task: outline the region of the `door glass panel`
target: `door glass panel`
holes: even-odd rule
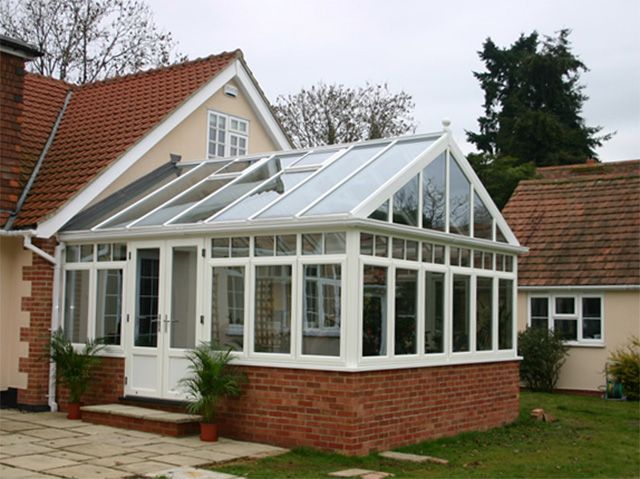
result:
[[[244,320],[245,280],[245,268],[238,266],[230,267],[216,267],[212,268],[211,316],[212,320],[211,331],[211,342],[226,348],[230,347],[234,350],[243,351]]]
[[[86,342],[87,336],[88,321],[89,275],[89,270],[66,270],[65,287],[65,304],[64,327],[65,336],[73,343],[82,343]]]
[[[290,354],[291,320],[291,291],[292,265],[275,265],[271,266],[255,266],[255,352]]]
[[[159,289],[159,278],[160,248],[150,248],[148,249],[139,249],[137,253],[136,282],[136,306],[134,340],[134,345],[140,347],[157,347]]]
[[[197,246],[179,246],[172,248],[172,274],[171,297],[171,314],[169,318],[170,324],[170,348],[195,348],[196,308],[197,274]]]

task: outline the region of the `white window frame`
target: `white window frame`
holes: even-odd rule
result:
[[[527,298],[527,326],[531,328],[532,322],[532,310],[531,305],[532,299],[539,298],[544,298],[548,299],[548,329],[553,331],[555,328],[555,320],[575,320],[577,329],[577,339],[564,341],[568,346],[586,346],[601,347],[605,346],[605,302],[603,293],[579,292],[550,292],[545,293],[539,292],[529,294]],[[601,339],[591,339],[583,337],[583,323],[584,319],[582,309],[582,300],[585,298],[596,298],[600,300],[600,305]],[[566,298],[570,297],[574,299],[574,314],[560,314],[556,313],[556,298]],[[597,319],[595,318],[585,318],[588,319]]]
[[[209,159],[242,156],[249,155],[250,121],[246,119],[227,114],[214,110],[208,110],[207,115],[207,131],[206,138],[205,157]],[[224,143],[220,143],[217,136],[214,140],[211,137],[211,121],[214,116],[216,119],[216,124],[214,128],[217,134],[219,130],[217,123],[217,118],[224,118],[225,120],[225,139]],[[245,140],[245,148],[243,152],[238,151],[232,152],[233,147],[239,149],[239,145],[231,146],[231,138],[233,137],[238,141]],[[239,129],[231,129],[231,123],[233,121],[243,124],[247,126],[244,132]],[[218,156],[218,145],[223,145],[224,149],[224,156]],[[214,154],[212,154],[210,148],[212,140],[216,146]]]

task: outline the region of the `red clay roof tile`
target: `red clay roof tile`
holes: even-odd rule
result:
[[[519,258],[519,284],[525,286],[620,285],[640,285],[640,160],[631,161],[543,168],[538,170],[541,178],[520,183],[503,211],[504,216],[521,243],[529,248],[529,252]]]

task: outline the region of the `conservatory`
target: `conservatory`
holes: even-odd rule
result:
[[[184,399],[177,382],[186,374],[186,351],[205,340],[233,349],[236,363],[249,377],[246,394],[226,405],[221,420],[227,435],[290,445],[306,445],[356,454],[465,430],[490,427],[516,419],[518,402],[515,301],[518,253],[524,251],[447,130],[438,133],[179,165],[180,175],[160,180],[152,188],[128,195],[119,203],[73,218],[60,236],[66,247],[61,281],[62,327],[75,344],[98,337],[110,344],[106,355],[122,364],[124,379],[122,395],[167,400]]]

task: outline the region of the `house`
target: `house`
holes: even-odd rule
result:
[[[519,240],[530,250],[519,259],[518,311],[519,331],[529,327],[543,327],[559,331],[569,346],[569,355],[561,371],[557,388],[582,392],[598,392],[605,383],[605,366],[611,352],[624,345],[640,330],[640,160],[538,168],[539,178],[521,182],[502,212]]]
[[[113,147],[120,155],[90,180],[74,180],[93,164],[80,159],[84,151],[111,151],[119,131],[129,139],[127,125],[145,118],[144,110],[182,84],[180,73],[198,62],[88,85],[88,109],[73,110],[73,93],[32,190],[12,226],[32,229],[14,249],[16,258],[23,245],[46,249],[47,259],[34,255],[24,267],[24,281],[31,281],[24,309],[30,318],[20,337],[41,348],[48,329],[60,326],[76,345],[97,337],[108,343],[94,386],[83,399],[87,404],[129,402],[174,406],[186,398],[177,381],[186,374],[186,352],[201,341],[215,341],[233,349],[234,362],[249,378],[242,397],[223,403],[220,424],[222,435],[287,446],[307,446],[359,455],[469,430],[490,428],[513,421],[520,413],[516,327],[517,255],[524,251],[452,137],[447,124],[436,133],[289,151],[276,123],[250,119],[250,136],[262,131],[275,148],[250,147],[245,151],[218,151],[221,129],[231,124],[234,132],[244,131],[237,121],[245,116],[221,107],[210,107],[182,133],[208,128],[188,162],[183,151],[194,145],[183,137],[157,151],[162,160],[135,176],[117,165],[132,152],[148,158],[157,125],[126,148]],[[136,106],[111,110],[102,121],[77,120],[72,111],[96,111],[96,101],[110,106],[117,94],[104,101],[96,89],[127,82],[117,93],[134,91],[133,83],[158,76],[180,76],[157,98],[136,97]],[[65,408],[65,391],[49,382],[48,365],[37,355],[21,360],[21,373],[29,372],[17,395],[22,405],[37,392],[40,405]],[[214,82],[226,103],[226,86],[246,68],[237,54],[231,54],[232,74],[223,77],[227,65],[201,80]],[[88,150],[75,144],[100,133],[101,147]],[[52,157],[75,165],[67,169],[46,166]],[[80,184],[78,192],[66,195],[66,183]],[[167,138],[181,128],[180,122],[164,131]],[[56,140],[69,150],[56,156]],[[170,153],[182,155],[182,160],[166,163]],[[245,85],[233,98],[238,102],[249,88]],[[147,95],[158,90],[153,84],[141,88]],[[107,119],[117,125],[102,134]]]
[[[0,209],[0,385],[6,403],[13,392],[22,407],[40,409],[54,406],[55,399],[49,379],[49,364],[43,359],[47,333],[51,327],[51,316],[58,313],[57,291],[52,290],[62,248],[58,239],[61,228],[82,210],[95,218],[105,203],[113,207],[122,207],[144,193],[150,186],[173,179],[203,160],[290,148],[289,143],[239,50],[160,69],[80,86],[24,72],[25,62],[41,53],[21,42],[0,35],[2,104]],[[135,183],[136,192],[122,188]]]

